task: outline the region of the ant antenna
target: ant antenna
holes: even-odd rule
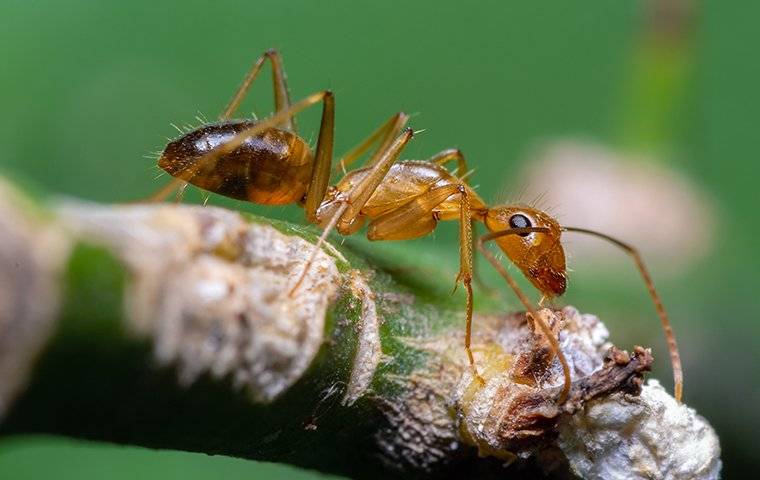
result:
[[[681,403],[683,388],[683,374],[680,356],[674,333],[671,326],[669,319],[649,273],[638,251],[630,245],[605,234],[588,229],[572,227],[562,227],[562,231],[581,233],[591,235],[605,240],[619,247],[631,255],[637,268],[642,276],[659,316],[666,339],[668,344],[673,373],[674,383],[674,395],[676,400]]]

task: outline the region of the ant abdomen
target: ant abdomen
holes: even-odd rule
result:
[[[240,132],[256,124],[252,121],[235,121],[206,125],[190,132],[168,144],[158,162],[159,167],[171,175],[186,181],[205,190],[236,199],[262,204],[277,205],[288,204],[300,201],[307,191],[312,175],[313,157],[307,144],[296,135],[288,131],[275,128],[268,129],[261,134],[248,138],[235,149],[218,157],[214,162],[198,165],[197,161],[213,150],[223,145]]]

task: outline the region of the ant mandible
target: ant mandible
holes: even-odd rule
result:
[[[465,348],[474,376],[481,382],[470,346],[473,305],[473,245],[477,247],[515,292],[528,314],[543,332],[563,369],[564,383],[558,399],[561,404],[568,396],[571,380],[569,366],[554,334],[506,269],[484,245],[493,240],[546,299],[562,295],[566,288],[565,254],[560,239],[563,232],[585,233],[609,241],[631,255],[645,282],[659,315],[669,346],[677,401],[682,397],[682,372],[678,348],[665,310],[639,253],[629,245],[599,232],[580,228],[562,226],[545,212],[523,205],[501,205],[489,208],[464,179],[468,173],[465,158],[458,149],[445,150],[425,161],[398,160],[401,152],[413,135],[413,131],[405,126],[409,117],[401,112],[394,115],[359,145],[345,155],[339,163],[345,175],[335,186],[328,186],[332,168],[334,129],[334,95],[329,91],[317,92],[291,105],[281,58],[275,50],[269,50],[256,60],[217,122],[202,126],[169,143],[158,161],[158,166],[176,178],[150,198],[158,201],[190,183],[205,190],[236,199],[269,205],[301,204],[308,220],[324,229],[312,254],[288,295],[296,293],[322,244],[333,228],[343,235],[355,234],[369,220],[367,236],[370,240],[405,240],[421,237],[433,231],[439,221],[458,220],[460,227],[460,268],[456,282],[463,284],[467,294]],[[231,119],[267,59],[272,63],[275,113],[262,121]],[[295,114],[320,102],[323,106],[317,145],[313,155],[306,141],[298,135]],[[379,141],[378,146],[364,167],[346,173],[346,168]],[[483,222],[489,232],[475,241],[472,228],[476,221]],[[443,165],[452,161],[458,162],[453,174]]]

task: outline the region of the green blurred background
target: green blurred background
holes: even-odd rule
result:
[[[197,124],[197,114],[213,119],[226,103],[251,61],[269,46],[281,49],[294,99],[326,87],[337,93],[337,153],[345,151],[396,110],[413,112],[412,126],[425,130],[406,150],[406,158],[424,158],[446,147],[461,147],[476,170],[473,179],[483,197],[492,201],[517,176],[532,146],[555,138],[580,137],[622,152],[641,151],[658,154],[663,164],[687,174],[715,206],[715,242],[708,255],[674,275],[657,275],[668,266],[650,265],[677,331],[685,367],[686,401],[712,422],[722,439],[725,479],[759,468],[754,434],[760,429],[757,322],[760,312],[756,277],[760,268],[757,177],[760,172],[754,128],[760,115],[757,19],[760,9],[757,2],[672,2],[692,9],[674,54],[647,60],[645,40],[652,21],[650,3],[592,0],[544,3],[511,1],[475,2],[448,1],[422,2],[195,1],[67,2],[4,0],[0,6],[0,168],[51,191],[107,203],[143,197],[160,186],[151,156],[177,133],[170,124]],[[313,474],[285,467],[221,458],[37,438],[0,441],[0,478],[312,478]],[[613,332],[612,340],[621,346],[652,345],[658,360],[655,374],[672,390],[665,346],[651,303],[631,266],[613,271],[577,264],[564,302],[601,315]],[[421,257],[438,261],[454,277],[457,262],[456,225],[443,225],[433,237],[401,244],[372,244],[375,250],[418,249]],[[266,116],[272,104],[268,77],[256,85],[244,108]],[[319,111],[306,112],[300,123],[304,137],[315,139]],[[303,215],[296,207],[262,209],[269,216],[300,221]],[[253,210],[250,206],[213,197],[210,204]],[[646,218],[630,220],[646,228]]]

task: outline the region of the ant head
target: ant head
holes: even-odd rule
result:
[[[540,228],[544,230],[527,233],[503,235],[495,239],[500,248],[541,293],[549,297],[562,295],[566,287],[566,265],[564,251],[560,241],[561,228],[558,222],[546,213],[537,209],[522,205],[502,205],[488,210],[484,222],[491,232],[496,232],[519,228]]]

